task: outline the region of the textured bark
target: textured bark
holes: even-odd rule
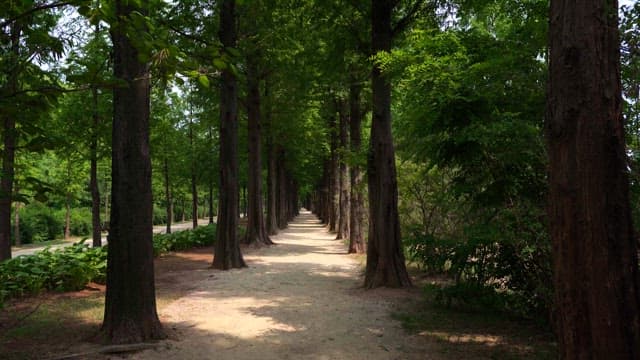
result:
[[[21,203],[19,202],[15,202],[14,207],[14,240],[15,246],[20,246],[21,244],[20,223],[20,215]],[[16,192],[18,191],[16,188]]]
[[[267,235],[277,235],[278,231],[277,220],[277,151],[273,139],[273,119],[271,115],[271,110],[270,103],[267,103],[265,107],[265,121],[267,145],[267,206],[266,223]],[[269,82],[267,78],[264,85],[265,89],[264,99],[269,100]]]
[[[224,69],[222,75],[220,93],[220,172],[219,209],[217,225],[217,240],[215,246],[215,252],[212,267],[217,269],[226,270],[234,268],[241,268],[246,266],[241,253],[237,234],[238,220],[238,201],[239,197],[238,184],[238,147],[237,80],[233,72],[229,69]],[[222,0],[220,14],[220,29],[219,36],[224,49],[235,48],[237,38],[235,0]]]
[[[365,212],[362,191],[363,175],[359,164],[355,162],[350,166],[351,199],[349,237],[349,244],[348,253],[364,253],[366,250],[366,245],[363,234],[364,210]],[[360,152],[361,144],[361,130],[362,114],[360,101],[361,87],[354,78],[350,87],[350,146],[352,153],[356,154]]]
[[[199,215],[198,210],[198,196],[197,185],[196,168],[194,142],[193,128],[192,115],[189,122],[189,136],[191,152],[191,184],[192,206],[192,228],[197,228]]]
[[[173,212],[173,200],[172,196],[170,179],[169,166],[169,162],[167,156],[163,160],[163,172],[165,192],[166,212],[167,221],[166,222],[166,233],[169,234],[172,232]]]
[[[14,166],[15,154],[17,137],[15,117],[10,114],[3,114],[3,126],[2,139],[3,143],[2,160],[2,173],[0,177],[0,261],[11,258],[11,210],[13,194]],[[20,25],[17,21],[11,28],[11,56],[16,64],[11,72],[7,74],[7,82],[6,89],[10,94],[14,94],[18,91],[17,64],[20,53],[19,49],[20,45],[21,30]]]
[[[258,73],[255,62],[247,61],[247,70],[248,96],[247,100],[248,118],[248,135],[249,139],[248,144],[248,208],[247,215],[248,219],[245,243],[257,246],[273,244],[266,231],[263,210],[262,177],[261,142],[261,123],[260,100],[260,91]]]
[[[346,157],[349,147],[349,120],[346,101],[340,99],[338,108],[339,112],[339,176],[340,187],[339,200],[339,210],[340,214],[339,218],[337,239],[349,239],[350,213],[350,189],[349,168]]]
[[[102,246],[102,241],[100,211],[100,195],[98,183],[98,175],[97,171],[98,167],[98,143],[100,119],[98,111],[99,100],[97,86],[92,86],[92,104],[93,108],[92,121],[92,126],[90,146],[90,182],[89,186],[91,195],[92,207],[92,247],[98,247]]]
[[[335,115],[335,111],[332,111],[329,120],[330,151],[329,172],[329,231],[337,231],[339,222],[339,198],[340,190],[339,165],[337,148],[338,146],[338,123]]]
[[[622,114],[617,13],[617,1],[595,0],[580,1],[552,0],[550,12],[550,75],[547,109],[546,135],[549,158],[549,225],[553,246],[557,333],[561,359],[640,359],[639,287],[637,249],[630,215],[628,170]]]
[[[288,209],[289,196],[288,191],[288,178],[285,167],[285,152],[280,148],[278,151],[276,171],[277,171],[277,193],[276,204],[277,210],[276,215],[277,225],[279,229],[285,229],[287,226],[289,214]]]
[[[373,113],[368,163],[369,201],[370,210],[369,239],[365,277],[365,288],[373,288],[382,286],[393,287],[405,287],[412,285],[407,273],[401,240],[398,210],[398,193],[394,149],[391,128],[391,87],[389,79],[385,77],[378,66],[374,65],[372,73]],[[391,13],[396,2],[392,0],[372,0],[372,45],[374,53],[391,50],[392,35],[391,22]]]
[[[214,182],[213,177],[211,177],[208,185],[209,185],[209,224],[213,224],[214,222]],[[209,147],[213,149],[213,130],[212,126],[209,126]]]
[[[277,212],[277,174],[278,176],[277,167],[277,160],[276,149],[273,144],[269,144],[268,149],[268,161],[267,190],[267,217],[266,222],[268,235],[275,235],[278,233]]]
[[[117,26],[113,26],[111,31],[114,61],[114,76],[128,85],[114,88],[113,102],[114,106],[112,164],[112,201],[107,269],[107,283],[104,320],[101,331],[102,339],[111,344],[136,343],[165,337],[156,309],[152,237],[152,205],[151,166],[149,146],[149,113],[150,89],[148,65],[138,62],[138,52],[124,32],[124,22],[131,11],[140,11],[144,13],[144,9],[134,7],[132,3],[116,0],[115,5],[116,14],[121,23]],[[138,34],[146,29],[137,29]]]

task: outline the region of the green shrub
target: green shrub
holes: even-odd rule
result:
[[[63,233],[63,218],[59,218],[56,214],[54,210],[42,203],[35,201],[21,209],[20,214],[20,231],[22,243],[26,244],[36,242],[40,242],[54,239]]]
[[[216,224],[210,224],[206,226],[200,226],[195,229],[176,232],[169,234],[155,234],[153,243],[155,256],[171,251],[178,251],[188,249],[194,247],[200,247],[212,245],[214,244],[216,235]]]
[[[159,225],[166,224],[167,222],[167,218],[166,209],[162,207],[158,207],[154,205],[153,210],[153,225]]]
[[[106,267],[107,251],[106,247],[91,248],[83,242],[64,248],[51,251],[49,248],[29,256],[21,256],[0,263],[0,307],[6,298],[38,294],[43,291],[49,290],[62,291],[69,291],[82,289],[89,281],[104,282],[106,275]]]
[[[70,232],[72,236],[81,236],[90,235],[92,231],[92,218],[91,209],[87,208],[71,208],[70,227]]]
[[[107,247],[93,248],[83,242],[87,239],[81,242],[65,248],[53,250],[47,248],[29,256],[21,256],[0,263],[0,309],[5,299],[36,294],[46,291],[73,291],[82,289],[89,282],[105,283],[107,266]],[[169,234],[159,234],[154,236],[153,243],[155,257],[166,252],[212,245],[215,241],[216,231],[215,223],[193,229]]]

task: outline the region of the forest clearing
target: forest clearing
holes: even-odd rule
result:
[[[272,238],[278,245],[245,251],[248,269],[223,272],[210,269],[211,247],[167,254],[156,261],[156,280],[159,303],[159,316],[169,334],[169,339],[155,344],[149,350],[116,354],[103,354],[104,346],[86,340],[88,334],[97,331],[104,287],[92,285],[82,292],[33,299],[24,304],[11,305],[0,314],[1,324],[11,324],[40,303],[62,298],[68,303],[79,302],[96,308],[70,314],[61,323],[42,314],[35,314],[22,320],[15,330],[0,327],[0,351],[9,359],[120,359],[247,359],[437,359],[554,358],[555,345],[549,332],[530,323],[512,321],[500,314],[462,313],[444,309],[431,309],[426,329],[410,329],[400,318],[409,314],[424,301],[420,289],[379,289],[366,292],[362,287],[362,257],[347,254],[346,245],[325,228],[313,214],[303,212],[288,228]]]

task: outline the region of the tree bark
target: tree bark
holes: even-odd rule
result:
[[[267,191],[267,227],[268,235],[277,235],[279,230],[277,220],[277,178],[278,174],[277,167],[277,152],[276,148],[271,140],[268,145],[268,162]]]
[[[220,177],[219,208],[217,232],[217,240],[215,246],[215,253],[212,266],[217,269],[227,270],[233,268],[241,268],[246,266],[240,251],[239,240],[237,236],[238,218],[238,155],[237,151],[238,143],[237,96],[237,80],[233,72],[229,68],[222,70],[222,78],[220,92],[220,111],[221,115],[220,130]],[[235,4],[235,0],[222,0],[220,14],[220,30],[219,34],[220,40],[225,50],[235,47],[237,38]]]
[[[265,224],[263,212],[261,144],[261,131],[260,92],[258,72],[257,66],[251,59],[247,61],[247,74],[248,96],[247,102],[248,116],[248,135],[249,139],[248,152],[248,209],[247,214],[248,220],[245,243],[256,246],[269,245],[274,244],[267,234]]]
[[[289,214],[288,213],[288,178],[285,166],[285,151],[280,147],[278,147],[277,164],[277,199],[276,203],[277,207],[277,212],[276,216],[277,220],[277,225],[279,229],[283,229],[287,228]]]
[[[15,246],[19,246],[23,244],[21,242],[20,225],[20,215],[21,203],[19,202],[15,202],[14,205],[14,242]]]
[[[630,213],[628,167],[621,104],[621,95],[617,1],[587,0],[578,3],[566,0],[552,0],[550,11],[550,77],[548,89],[546,135],[549,158],[549,226],[553,246],[557,333],[561,359],[640,359],[639,286],[637,248]]]
[[[4,114],[2,138],[3,143],[2,160],[2,173],[0,177],[0,261],[11,258],[11,210],[13,194],[14,166],[15,154],[17,137],[15,117],[11,114]],[[21,30],[19,22],[15,22],[11,29],[11,55],[12,59],[15,63],[14,69],[7,76],[7,91],[12,94],[16,93],[18,89],[17,65],[20,54],[20,46]]]
[[[163,170],[165,190],[166,211],[166,215],[167,219],[166,222],[166,233],[169,234],[172,232],[173,212],[173,200],[172,196],[170,179],[169,166],[169,162],[167,157],[165,156],[163,160]]]
[[[277,212],[277,150],[274,141],[274,129],[270,103],[266,105],[265,122],[267,129],[267,181],[267,214],[266,221],[267,235],[272,236],[278,234]],[[269,102],[269,83],[267,79],[265,82],[265,97]]]
[[[191,170],[191,188],[192,210],[192,228],[197,228],[199,215],[198,212],[198,197],[197,186],[196,167],[197,165],[195,161],[194,135],[193,128],[193,115],[192,104],[190,103],[189,130],[190,159],[191,163],[190,172]]]
[[[339,222],[339,199],[340,189],[339,164],[337,151],[339,134],[338,127],[338,122],[335,115],[335,107],[332,107],[329,120],[329,137],[330,151],[329,174],[329,231],[337,231]]]
[[[92,128],[90,146],[90,182],[89,186],[91,195],[92,207],[92,247],[98,247],[102,246],[102,233],[100,214],[100,195],[98,183],[98,145],[100,118],[99,115],[99,103],[98,90],[96,86],[92,86],[92,103],[93,107],[92,122]]]
[[[66,240],[70,238],[71,214],[71,194],[67,193],[65,197],[65,220],[64,235],[64,239]]]
[[[213,177],[210,177],[209,186],[209,224],[213,224],[214,222],[214,182]],[[213,129],[211,125],[209,127],[209,144],[210,148],[213,148]]]
[[[107,283],[104,320],[101,332],[104,341],[111,344],[136,343],[165,337],[156,309],[152,237],[152,205],[151,166],[149,146],[149,113],[150,95],[149,66],[138,61],[138,52],[125,32],[127,17],[135,10],[146,14],[146,9],[138,8],[131,2],[115,0],[115,9],[118,22],[111,28],[114,62],[114,76],[128,85],[114,88],[113,102],[114,106],[112,164],[112,202],[107,269]],[[137,27],[137,33],[144,33],[147,29]]]
[[[363,175],[357,160],[351,164],[350,170],[351,194],[350,211],[349,244],[348,253],[363,253],[367,250],[363,235],[364,209],[362,190]],[[356,79],[352,79],[349,98],[350,106],[350,146],[352,154],[356,155],[359,154],[362,142],[361,137],[361,130],[362,114],[360,100],[361,88]]]
[[[391,87],[390,80],[382,72],[378,65],[374,64],[372,74],[373,114],[368,161],[369,199],[370,214],[369,239],[365,277],[365,288],[373,288],[382,286],[393,287],[407,287],[412,285],[406,269],[400,232],[398,209],[398,193],[394,149],[391,128]],[[391,15],[396,0],[372,0],[372,45],[374,54],[381,52],[390,52],[392,40]]]
[[[71,207],[72,195],[70,191],[66,189],[65,200],[65,217],[64,236],[65,241],[70,238],[71,214]],[[72,174],[72,168],[71,159],[67,159],[67,181],[70,181]]]
[[[347,155],[349,144],[349,121],[347,109],[347,104],[345,100],[341,99],[338,106],[339,114],[339,137],[340,145],[338,154],[339,156],[339,179],[340,185],[339,204],[340,212],[338,228],[338,233],[336,239],[349,239],[350,213],[350,190],[349,167],[347,161]]]

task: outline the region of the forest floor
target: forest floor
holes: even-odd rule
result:
[[[95,285],[82,292],[56,295],[11,305],[0,316],[0,354],[7,354],[10,359],[34,358],[59,359],[68,354],[80,354],[76,358],[107,359],[291,359],[496,359],[554,358],[548,334],[510,320],[441,311],[425,305],[422,291],[418,288],[407,290],[389,289],[363,290],[362,285],[363,256],[347,255],[345,244],[325,229],[312,214],[302,213],[288,228],[272,238],[277,246],[243,249],[248,268],[223,272],[210,269],[212,249],[207,248],[169,254],[155,261],[159,315],[170,338],[138,353],[113,355],[95,354],[101,347],[81,340],[93,333],[100,324],[104,287]],[[39,300],[39,305],[54,303],[56,310],[33,316],[39,321],[34,325],[23,319]],[[3,336],[2,323],[23,322],[21,330],[13,329]]]

